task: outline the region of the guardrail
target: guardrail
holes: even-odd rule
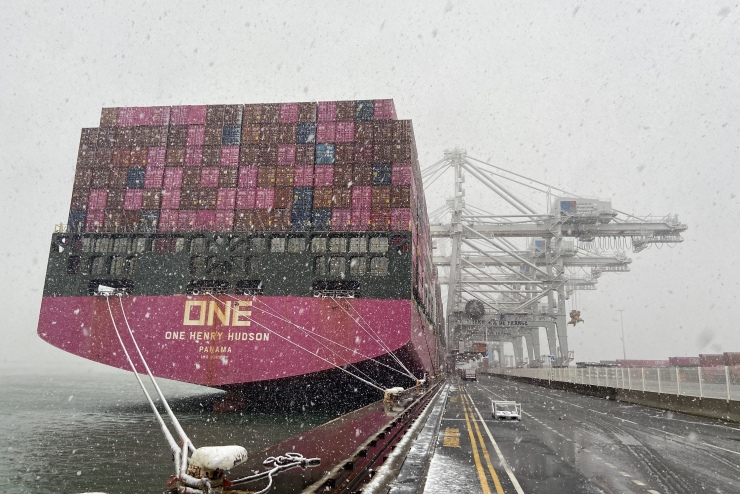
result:
[[[486,374],[503,375],[577,384],[608,387],[633,391],[643,391],[669,395],[719,399],[729,401],[740,401],[740,366],[718,366],[714,367],[665,367],[643,368],[610,367],[558,368],[495,368],[483,369]]]

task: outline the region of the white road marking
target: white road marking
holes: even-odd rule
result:
[[[642,482],[638,480],[633,479],[632,481],[637,485],[640,486],[642,486],[647,485]]]
[[[627,477],[631,477],[631,475],[625,472],[620,472],[621,475]]]
[[[647,492],[651,494],[660,494],[660,492],[653,490],[648,490]]]
[[[702,442],[696,442],[696,444],[700,444],[706,446],[718,449],[738,455],[740,455],[740,452],[724,448],[710,444]],[[686,440],[685,436],[673,433],[652,427],[647,428],[657,431],[661,433],[666,434],[680,438]]]
[[[609,463],[605,462],[604,464],[612,468],[616,468],[615,466]]]

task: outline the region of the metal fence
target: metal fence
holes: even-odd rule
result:
[[[553,381],[609,387],[631,390],[646,391],[683,396],[724,399],[728,401],[740,399],[740,366],[718,366],[714,367],[666,367],[644,368],[608,367],[560,368],[542,368],[534,369],[494,368],[488,369],[486,373],[539,379]]]

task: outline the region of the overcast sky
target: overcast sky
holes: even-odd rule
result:
[[[39,340],[36,327],[53,224],[67,220],[80,128],[97,126],[101,107],[393,98],[400,118],[413,120],[422,169],[440,159],[445,148],[462,147],[472,156],[585,196],[612,200],[614,208],[640,215],[676,213],[689,227],[682,245],[632,254],[632,272],[602,276],[597,291],[578,294],[585,323],[570,331],[570,345],[579,361],[621,358],[619,310],[623,308],[627,358],[654,359],[740,350],[735,310],[740,292],[738,169],[740,165],[740,9],[735,2],[657,0],[634,2],[503,1],[201,2],[173,1],[117,2],[5,1],[0,26],[0,151],[3,243],[0,249],[0,329],[0,370],[61,367],[100,370],[104,367],[67,354]],[[441,204],[452,184],[437,181],[427,199],[431,210]],[[487,197],[471,193],[470,202]]]

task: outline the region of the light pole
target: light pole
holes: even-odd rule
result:
[[[623,359],[626,360],[626,354],[625,339],[624,335],[623,316],[623,311],[625,310],[619,309],[618,312],[620,312],[621,333],[622,335],[623,356]]]

